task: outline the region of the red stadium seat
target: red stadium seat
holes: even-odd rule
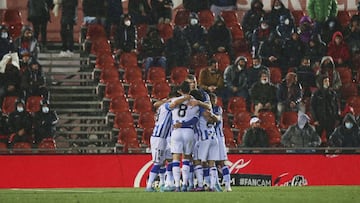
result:
[[[113,83],[120,81],[120,78],[118,70],[113,66],[108,68],[102,69],[100,76],[100,83],[106,84],[107,83]]]
[[[276,126],[276,118],[274,113],[270,111],[260,111],[258,116],[261,122],[261,126],[265,128],[267,128],[269,126]]]
[[[87,27],[86,39],[93,41],[95,41],[100,38],[106,38],[106,34],[105,30],[103,26],[99,24],[89,24]]]
[[[165,42],[173,36],[173,29],[174,29],[172,24],[168,23],[160,23],[162,24],[157,24],[157,29],[159,30],[159,34],[160,36]]]
[[[238,23],[239,25],[238,14],[237,16],[237,11],[233,10],[229,10],[227,11],[223,11],[219,14],[224,18],[225,23],[228,28],[232,28],[232,27],[237,25]]]
[[[198,67],[204,67],[208,65],[208,57],[206,53],[196,53],[192,55],[190,61],[190,68],[194,69]]]
[[[32,152],[32,148],[31,143],[25,142],[18,142],[14,143],[14,144],[12,148],[13,149],[12,152],[14,154],[31,154]]]
[[[135,139],[131,139],[127,140],[126,144],[125,145],[125,151],[128,153],[143,153],[143,149],[140,146],[137,138]]]
[[[186,67],[173,67],[171,70],[170,81],[176,85],[178,85],[182,83],[186,78],[189,73],[189,69]]]
[[[132,110],[133,113],[140,113],[152,111],[152,107],[153,107],[150,97],[146,96],[144,97],[139,97],[134,99]]]
[[[120,96],[124,96],[125,92],[124,88],[120,82],[119,81],[117,82],[112,82],[106,83],[105,92],[105,98],[111,98],[109,99]]]
[[[225,143],[226,147],[231,148],[237,148],[237,143],[235,141],[233,132],[232,132],[230,127],[224,127],[223,130],[225,138]]]
[[[150,147],[150,139],[153,132],[153,128],[144,128],[143,131],[142,135],[141,144],[147,146],[145,147]]]
[[[190,11],[185,9],[178,9],[176,12],[174,19],[174,21],[175,25],[179,26],[183,28],[187,25],[189,24],[189,19]]]
[[[134,127],[134,120],[132,115],[130,111],[126,111],[124,112],[119,112],[115,114],[114,124],[113,127],[119,129],[123,128]]]
[[[217,53],[213,54],[213,58],[217,60],[218,62],[218,67],[219,71],[224,72],[225,68],[231,64],[230,56],[226,52],[224,53]]]
[[[45,153],[47,154],[52,153],[56,153],[56,144],[54,139],[52,138],[46,138],[44,139],[39,143],[38,148],[38,152],[41,153]]]
[[[214,14],[211,10],[205,9],[206,10],[202,10],[198,12],[199,22],[199,23],[207,29],[208,29],[214,24],[214,20],[215,20]]]
[[[104,69],[108,67],[113,67],[115,63],[113,56],[109,53],[105,53],[101,55],[99,55],[96,57],[95,68],[102,69]]]
[[[130,84],[128,83],[132,83],[136,81],[142,81],[143,78],[142,74],[142,70],[138,67],[133,67],[125,69],[124,75],[123,76],[123,80],[124,82]]]
[[[339,10],[337,16],[337,18],[343,28],[344,28],[349,25],[351,19],[351,15],[349,11],[343,10]]]
[[[153,128],[155,124],[155,116],[154,112],[150,111],[148,112],[144,112],[140,113],[138,121],[138,126],[141,128]]]
[[[280,145],[281,137],[281,133],[279,129],[278,130],[277,126],[268,126],[264,128],[264,131],[265,129],[267,136],[268,134],[270,146],[275,147],[276,147]]]
[[[129,68],[138,67],[138,65],[137,54],[132,52],[126,53],[128,52],[125,52],[121,54],[119,60],[119,68],[124,69],[126,69],[125,70]]]
[[[116,113],[114,114],[121,112],[130,111],[129,103],[124,95],[120,96],[114,97],[111,99],[109,110],[110,113]]]
[[[22,20],[21,13],[19,10],[15,9],[6,9],[3,13],[2,20],[2,24],[7,26],[9,30],[9,33],[13,40],[14,39],[15,39],[21,35],[21,31],[23,24]]]
[[[245,112],[247,111],[246,104],[246,100],[242,97],[231,97],[229,100],[227,108],[227,112],[232,114],[236,114],[241,112]]]
[[[39,96],[31,96],[29,97],[28,97],[26,101],[26,105],[25,107],[27,112],[32,113],[34,113],[40,111],[41,108],[40,101],[44,100],[43,99],[43,97]]]
[[[234,24],[230,29],[232,37],[233,42],[239,40],[244,40],[244,34],[240,24],[238,23],[239,24]]]
[[[0,142],[0,154],[7,154],[8,152],[7,144],[2,142]]]
[[[290,112],[283,112],[280,118],[280,121],[279,126],[281,130],[286,130],[288,127],[297,123],[298,113],[293,111],[288,111]]]
[[[138,24],[137,27],[137,36],[138,42],[142,42],[140,41],[145,37],[148,30],[148,24]]]
[[[100,38],[95,41],[92,41],[91,53],[95,55],[101,55],[107,53],[111,53],[111,47],[109,41],[108,42],[107,38]]]
[[[349,98],[353,96],[358,96],[358,87],[356,83],[350,82],[352,83],[347,83],[342,85],[341,88],[341,99],[346,100]]]
[[[13,96],[7,96],[3,99],[2,108],[2,113],[6,115],[8,115],[15,110],[15,103],[18,98],[19,97]]]
[[[138,80],[136,81],[132,81],[134,82],[130,83],[127,96],[130,98],[135,99],[139,97],[143,97],[148,96],[148,90],[145,84],[142,80]]]
[[[360,114],[360,96],[351,96],[353,97],[349,97],[346,102],[346,104],[347,104],[352,107],[356,116],[359,116]]]
[[[337,67],[336,69],[339,73],[341,81],[343,84],[347,83],[351,83],[353,80],[352,76],[352,72],[350,68],[346,67]]]
[[[171,88],[169,84],[165,81],[156,83],[152,86],[152,90],[151,97],[154,99],[158,99],[158,100],[162,99],[167,98],[170,92],[171,92]]]
[[[164,68],[160,67],[150,67],[147,74],[147,82],[150,83],[154,84],[155,83],[162,82],[166,81],[166,73]]]
[[[272,67],[268,68],[270,69],[270,79],[271,83],[276,84],[274,85],[279,84],[282,82],[282,76],[281,69],[278,67]]]
[[[234,115],[233,123],[233,127],[238,129],[240,130],[244,130],[250,127],[250,125],[251,113],[250,113],[246,111],[242,111],[244,112],[239,112]]]
[[[300,20],[304,15],[305,17],[305,15],[304,11],[300,10],[292,10],[291,12],[294,18],[294,23],[297,27],[299,24]]]
[[[357,54],[353,54],[353,56],[351,58],[351,62],[352,66],[351,66],[353,70],[357,71],[357,72],[359,76],[360,71],[359,72],[360,68],[360,53],[355,53]],[[356,81],[359,83],[360,83],[360,80]],[[358,78],[360,79],[359,77]]]

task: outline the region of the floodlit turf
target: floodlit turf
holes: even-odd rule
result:
[[[157,192],[151,193],[144,192],[144,188],[94,188],[72,189],[0,189],[0,203],[6,203],[11,202],[40,203],[44,202],[49,203],[55,202],[68,203],[105,203],[109,202],[114,203],[130,203],[134,202],[139,203],[159,203],[163,202],[170,203],[186,203],[191,202],[204,203],[208,202],[213,203],[218,202],[235,203],[239,202],[250,203],[259,202],[294,203],[298,202],[304,203],[311,202],[322,203],[320,202],[329,203],[335,202],[338,203],[353,203],[360,202],[360,186],[327,186],[323,187],[317,186],[307,187],[233,187],[233,192],[228,193],[222,192],[198,192],[176,193],[172,192],[164,193]]]

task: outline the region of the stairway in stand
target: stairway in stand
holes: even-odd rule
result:
[[[103,110],[102,99],[98,97],[97,90],[98,83],[94,81],[93,70],[88,67],[88,58],[82,57],[78,51],[75,51],[74,56],[65,58],[59,56],[60,50],[60,43],[52,43],[48,45],[48,50],[39,54],[39,60],[46,78],[48,88],[50,92],[50,105],[52,109],[56,111],[59,117],[59,123],[57,124],[56,141],[59,151],[65,153],[110,153],[114,152],[114,140],[111,134],[111,129],[108,125],[106,114]]]

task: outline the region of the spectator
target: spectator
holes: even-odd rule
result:
[[[259,47],[258,54],[260,58],[261,56],[262,62],[263,64],[268,67],[280,67],[280,63],[282,59],[282,44],[281,40],[273,35],[271,35],[262,42]],[[282,67],[283,75],[288,70]]]
[[[251,6],[250,10],[247,11],[244,16],[241,24],[243,29],[245,38],[248,42],[249,43],[251,43],[252,39],[253,31],[257,28],[258,28],[260,24],[260,20],[265,17],[266,12],[265,11],[263,8],[264,5],[263,4],[261,0],[252,0],[251,2]]]
[[[1,62],[1,66],[5,66],[4,67],[0,67],[0,69],[4,68],[4,72],[1,79],[0,84],[0,102],[2,103],[3,98],[7,96],[15,96],[21,98],[23,97],[23,93],[21,89],[20,90],[21,77],[19,69],[20,69],[17,55],[14,53],[15,56],[7,55],[4,56]]]
[[[20,75],[22,75],[28,67],[29,68],[30,68],[29,63],[30,65],[30,62],[32,59],[29,52],[25,50],[25,52],[24,50],[21,54],[20,65]]]
[[[249,98],[248,87],[248,77],[247,62],[247,58],[243,56],[238,56],[234,63],[235,64],[230,65],[225,69],[224,74],[224,78],[225,90],[224,103],[228,103],[227,102],[230,97],[236,96],[239,96],[245,98],[246,100]]]
[[[83,10],[84,22],[85,24],[98,23],[105,25],[106,6],[104,0],[82,0],[82,6]]]
[[[299,24],[299,26],[300,38],[303,43],[307,44],[313,36],[314,34],[314,29],[313,24],[309,16],[304,16],[300,19]]]
[[[46,87],[45,86],[45,77],[43,74],[42,67],[38,61],[36,60],[32,60],[29,64],[29,68],[25,70],[21,78],[21,86],[23,90],[25,90],[27,99],[30,96],[42,96],[45,100],[49,99],[48,95],[48,91]]]
[[[337,0],[320,1],[318,0],[309,0],[307,3],[307,11],[309,15],[309,16],[315,23],[315,33],[318,34],[320,33],[320,30],[323,25],[324,22],[331,17],[332,17],[336,18],[338,9],[337,4]]]
[[[115,49],[117,50],[117,54],[119,55],[123,52],[136,52],[137,46],[137,29],[135,25],[133,24],[131,16],[127,14],[126,14],[122,16],[121,21],[121,22],[117,28],[115,34],[114,38],[115,42]]]
[[[346,66],[348,63],[350,59],[350,54],[349,49],[346,43],[344,42],[342,33],[338,31],[333,34],[332,41],[329,43],[328,48],[327,55],[332,57],[336,66]]]
[[[224,20],[221,16],[217,16],[215,21],[213,25],[209,28],[208,33],[209,55],[212,55],[219,52],[227,52],[232,60],[234,55],[233,56],[232,43],[232,38],[230,30],[226,27]]]
[[[145,37],[143,38],[142,43],[142,49],[141,56],[144,60],[145,72],[147,73],[148,69],[152,66],[160,66],[164,68],[166,71],[166,56],[165,58],[164,53],[165,45],[163,39],[160,37],[159,32],[156,28],[150,28]]]
[[[322,135],[322,133],[325,129],[327,139],[333,131],[335,127],[337,121],[340,115],[339,100],[337,95],[335,91],[330,88],[330,82],[329,78],[326,74],[321,76],[320,81],[321,83],[319,89],[314,92],[311,101],[311,109],[312,117],[314,120],[314,124],[316,128],[317,135]]]
[[[311,62],[311,67],[319,67],[320,65],[321,59],[326,55],[327,49],[326,44],[320,41],[319,42],[319,38],[315,36],[312,36],[309,40],[308,44],[307,42],[306,45],[305,52],[305,56],[309,58]]]
[[[173,1],[171,0],[151,0],[151,5],[154,21],[159,24],[162,23],[170,23],[172,19],[172,15]]]
[[[258,52],[260,46],[268,39],[272,36],[271,40],[275,38],[272,35],[271,28],[270,28],[268,20],[267,20],[263,18],[263,19],[260,20],[260,24],[254,31],[252,35],[251,46],[252,44],[252,52],[253,56],[259,55],[258,54],[259,50]]]
[[[298,83],[302,86],[303,90],[303,97],[306,98],[310,98],[312,93],[311,94],[311,89],[316,87],[316,82],[315,84],[316,79],[315,78],[315,74],[312,68],[311,67],[310,59],[308,57],[304,57],[301,61],[301,65],[295,68],[294,71],[297,75]]]
[[[201,0],[203,1],[195,0],[183,0],[183,6],[185,9],[190,11],[196,13],[202,10],[206,10],[210,9],[210,7],[209,0]]]
[[[330,18],[326,21],[324,23],[322,27],[321,26],[321,31],[320,35],[321,41],[328,45],[332,40],[332,38],[335,32],[342,32],[342,27],[340,23],[337,19],[338,18],[333,17],[331,18]]]
[[[58,117],[55,111],[50,110],[49,107],[47,100],[43,100],[42,102],[41,100],[41,109],[40,111],[35,113],[33,121],[34,125],[34,137],[35,143],[39,143],[45,138],[52,138],[55,136],[56,128],[55,126],[58,121]]]
[[[356,18],[355,16],[357,15],[354,15],[351,19],[349,26],[347,26],[344,32],[344,39],[347,44],[348,44],[351,55],[356,55],[354,54],[360,53],[360,17],[358,14]]]
[[[258,81],[251,87],[250,94],[251,99],[254,106],[254,115],[258,115],[261,110],[273,111],[275,106],[276,98],[276,87],[272,84],[270,82],[270,76],[268,72],[267,71],[263,71],[260,73],[260,77]]]
[[[16,109],[14,112],[10,113],[8,121],[8,125],[11,133],[15,134],[10,138],[9,143],[12,145],[17,142],[27,142],[32,143],[31,128],[32,130],[32,121],[31,117],[29,113],[25,111],[25,102],[20,99],[15,103]]]
[[[167,63],[167,70],[169,76],[170,72],[173,67],[181,66],[185,66],[186,67],[189,65],[190,61],[191,48],[189,43],[183,33],[180,27],[176,26],[174,29],[173,33],[173,37],[168,40],[167,41],[165,45],[165,55]]]
[[[123,11],[122,0],[106,0],[106,6],[107,10],[106,15],[106,22],[105,29],[107,33],[108,36],[112,36],[110,35],[114,33],[111,33],[112,27],[113,26],[114,26],[116,30],[120,24],[122,19]]]
[[[189,25],[187,25],[184,29],[184,34],[190,44],[191,48],[191,52],[192,54],[200,52],[203,53],[207,52],[206,47],[207,43],[207,39],[206,38],[207,32],[205,28],[201,25],[200,26],[198,15],[195,13],[191,13],[189,17]]]
[[[360,147],[360,136],[359,127],[356,122],[354,115],[348,112],[345,116],[341,125],[337,127],[331,135],[329,139],[329,145],[333,147]]]
[[[218,16],[220,15],[222,11],[237,10],[237,0],[212,0],[211,3],[210,10],[216,15],[214,16]]]
[[[295,32],[295,28],[293,24],[290,24],[290,20],[287,16],[283,15],[281,16],[280,17],[280,23],[275,27],[277,36],[281,39],[283,45],[286,41],[287,41],[291,39],[292,34]]]
[[[269,12],[270,25],[272,28],[276,28],[279,24],[280,26],[281,21],[280,17],[283,16],[284,19],[288,19],[288,25],[292,27],[294,27],[294,20],[292,15],[289,9],[286,8],[281,0],[274,0],[272,4],[272,7],[270,13]]]
[[[296,73],[290,72],[289,71],[286,76],[282,83],[280,84],[278,89],[277,90],[277,108],[278,118],[280,118],[283,112],[286,111],[298,111],[301,103],[302,97],[302,88],[300,84],[298,82]]]
[[[338,71],[336,71],[335,65],[331,56],[324,56],[321,61],[320,66],[320,68],[316,73],[317,87],[320,88],[323,86],[322,76],[324,75],[328,75],[330,83],[329,89],[330,88],[333,90],[337,91],[341,88],[342,84],[340,76]]]
[[[295,32],[293,32],[290,39],[285,41],[285,42],[282,53],[282,57],[280,63],[283,70],[288,70],[289,68],[293,68],[299,66],[302,58],[303,58],[305,50],[305,46],[303,42],[300,41],[299,34]]]
[[[30,53],[31,57],[37,59],[38,52],[39,46],[38,48],[38,43],[37,39],[33,36],[33,32],[31,27],[29,26],[23,26],[21,31],[21,35],[16,39],[15,38],[14,45],[15,49],[18,53],[20,56],[23,51],[27,51]]]
[[[258,117],[254,117],[250,119],[250,128],[246,129],[242,139],[243,139],[243,146],[246,147],[269,147],[269,138],[266,132],[263,128],[260,127],[260,120]]]
[[[134,24],[136,25],[141,24],[153,24],[153,20],[151,15],[151,8],[147,0],[129,0],[128,3],[128,13],[131,17],[132,16]]]
[[[1,33],[0,40],[0,60],[2,60],[3,56],[6,54],[14,51],[14,47],[13,42],[10,35],[9,34],[8,28],[4,25],[0,25],[0,35]]]
[[[223,75],[218,69],[218,62],[214,59],[210,59],[208,67],[201,70],[199,76],[199,86],[203,89],[209,93],[213,93],[217,95],[218,96],[222,95],[222,91],[224,86],[224,82]]]
[[[74,32],[73,28],[76,23],[77,15],[77,11],[76,13],[78,3],[77,1],[69,0],[62,0],[61,7],[62,5],[61,24],[61,28],[60,32],[62,41],[62,50],[60,53],[60,57],[72,57],[74,53],[73,54],[74,48]]]
[[[41,37],[41,48],[46,50],[47,36],[47,24],[49,20],[50,22],[50,10],[52,10],[54,6],[53,1],[51,0],[29,0],[27,5],[28,9],[28,20],[33,23],[32,24],[34,29],[34,38],[38,40],[39,33],[40,31]]]
[[[7,122],[8,118],[7,116],[2,114],[1,109],[0,107],[0,142],[3,143],[8,144],[10,132],[8,127],[8,123]]]
[[[248,88],[250,88],[259,80],[260,74],[261,72],[266,71],[270,74],[270,72],[269,68],[263,65],[262,64],[262,59],[258,56],[254,56],[252,60],[252,65],[248,70]]]
[[[306,114],[302,113],[301,112],[298,116],[298,120],[297,124],[291,125],[282,136],[281,139],[281,143],[286,147],[302,148],[303,147],[316,147],[320,146],[321,142],[321,140],[319,136],[316,132],[314,127],[308,123],[310,119]]]

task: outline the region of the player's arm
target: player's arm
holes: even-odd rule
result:
[[[173,109],[182,103],[190,99],[192,97],[189,95],[184,95],[184,97],[182,97],[173,101],[169,104],[169,108],[172,109]]]
[[[211,103],[207,102],[205,102],[198,100],[192,100],[190,103],[191,106],[198,106],[202,108],[207,110],[211,110],[212,106],[211,107]]]
[[[154,103],[153,105],[154,109],[156,109],[160,107],[160,106],[168,101],[168,99],[164,99],[160,100]]]
[[[219,121],[218,117],[209,111],[208,110],[204,110],[202,114],[206,120],[210,123],[215,123]]]

